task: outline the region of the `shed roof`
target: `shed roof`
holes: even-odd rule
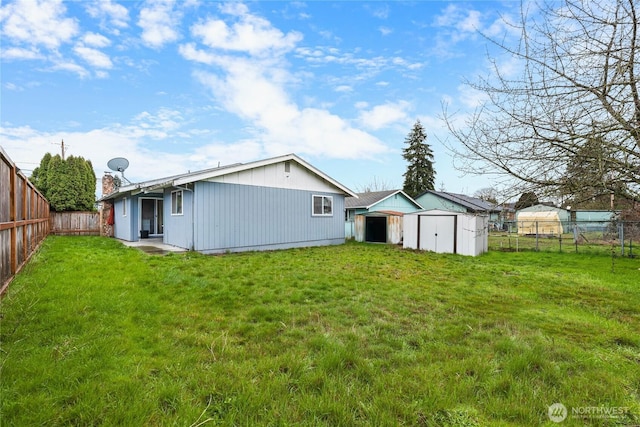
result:
[[[358,208],[369,209],[373,206],[397,194],[401,194],[408,200],[414,204],[419,208],[422,208],[417,202],[401,190],[387,190],[383,191],[369,192],[358,193],[356,197],[349,197],[345,198],[345,209],[354,209]]]
[[[131,184],[121,187],[115,192],[103,197],[101,200],[106,200],[115,198],[124,193],[135,192],[149,192],[171,187],[176,187],[187,184],[231,174],[274,164],[286,161],[293,161],[299,164],[314,174],[332,185],[348,196],[358,198],[357,194],[353,192],[348,188],[319,170],[296,155],[292,153],[285,155],[271,158],[247,163],[238,163],[220,167],[193,172]]]
[[[551,206],[547,204],[541,204],[543,203],[534,205],[518,210],[518,214],[520,212],[545,212],[549,211],[558,212],[568,212],[568,210],[563,208],[560,208],[555,206]]]
[[[428,209],[430,210],[425,210],[404,214],[406,215],[429,216],[454,216],[477,217],[487,217],[486,213],[480,212],[474,213],[440,209]]]
[[[473,197],[461,194],[446,192],[442,191],[428,190],[418,197],[429,193],[460,205],[474,212],[497,212],[501,210],[501,208],[491,203],[478,198]]]
[[[405,213],[397,211],[389,210],[381,210],[379,211],[374,211],[356,215],[356,216],[360,215],[365,216],[403,216],[406,214]]]

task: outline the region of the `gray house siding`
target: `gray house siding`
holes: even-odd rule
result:
[[[191,250],[194,248],[193,236],[194,234],[193,208],[193,199],[194,201],[193,191],[182,189],[183,205],[183,214],[172,214],[172,192],[177,189],[173,189],[165,189],[164,194],[163,215],[164,213],[164,229],[163,242],[172,245]]]
[[[114,200],[114,217],[118,217],[115,222],[114,229],[114,237],[124,240],[131,241],[138,241],[139,235],[136,229],[137,227],[138,209],[137,197],[125,197]],[[126,208],[126,216],[124,213]]]
[[[344,195],[310,191],[208,182],[197,182],[195,186],[193,206],[194,211],[193,222],[194,249],[206,253],[268,249],[278,249],[302,246],[337,244],[344,244]],[[333,196],[333,216],[312,216],[312,199],[313,195]],[[166,242],[179,246],[172,241]]]

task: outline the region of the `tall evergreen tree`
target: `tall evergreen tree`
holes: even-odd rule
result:
[[[560,189],[565,199],[565,203],[575,208],[590,209],[608,209],[610,205],[611,194],[618,194],[622,201],[628,193],[625,185],[621,183],[608,183],[615,178],[615,153],[610,151],[611,147],[598,138],[591,138],[578,148],[575,154],[568,159],[564,177]]]
[[[46,153],[41,160],[40,165],[33,170],[31,175],[30,180],[44,196],[48,188],[47,175],[48,166],[51,160],[52,156],[50,153]]]
[[[57,211],[77,211],[94,210],[96,178],[91,162],[81,157],[70,156],[63,160],[60,155],[52,156],[48,152],[41,161],[40,166],[34,169],[30,180],[49,202],[52,210]]]
[[[433,190],[435,181],[434,158],[431,148],[426,142],[427,136],[422,124],[417,120],[412,130],[405,139],[406,146],[403,150],[403,158],[409,163],[406,171],[404,177],[403,191],[412,197],[418,196],[427,190]]]
[[[524,192],[520,197],[516,203],[515,202],[514,208],[516,211],[538,204],[539,202],[537,195],[533,192]]]

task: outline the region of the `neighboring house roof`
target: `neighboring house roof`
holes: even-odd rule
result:
[[[547,211],[562,212],[560,211],[566,212],[570,212],[566,209],[554,206],[550,206],[549,204],[545,204],[541,203],[539,204],[533,205],[519,210],[516,212],[542,212]]]
[[[461,194],[452,193],[441,191],[428,190],[419,196],[420,197],[425,194],[430,193],[437,196],[458,204],[466,208],[472,212],[499,212],[501,208],[491,203],[478,198],[473,197]]]
[[[151,192],[171,187],[178,187],[187,184],[219,177],[262,167],[286,161],[294,161],[341,191],[347,196],[356,197],[357,199],[357,194],[353,192],[345,186],[330,177],[294,154],[288,154],[282,156],[246,163],[238,163],[220,167],[157,179],[127,185],[120,187],[117,191],[102,198],[101,200],[106,200],[115,198],[126,193],[130,193]]]
[[[387,190],[383,191],[371,192],[358,193],[356,197],[349,197],[345,198],[345,209],[369,209],[373,206],[397,194],[402,194],[408,200],[421,209],[422,207],[402,190]]]

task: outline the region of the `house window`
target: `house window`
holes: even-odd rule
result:
[[[332,207],[333,205],[333,196],[328,196],[312,195],[312,216],[333,216],[333,211]]]
[[[122,217],[127,216],[127,199],[125,196],[122,200]]]
[[[172,191],[171,196],[171,214],[174,215],[182,215],[183,213],[183,192],[182,190],[178,190],[176,191]]]

